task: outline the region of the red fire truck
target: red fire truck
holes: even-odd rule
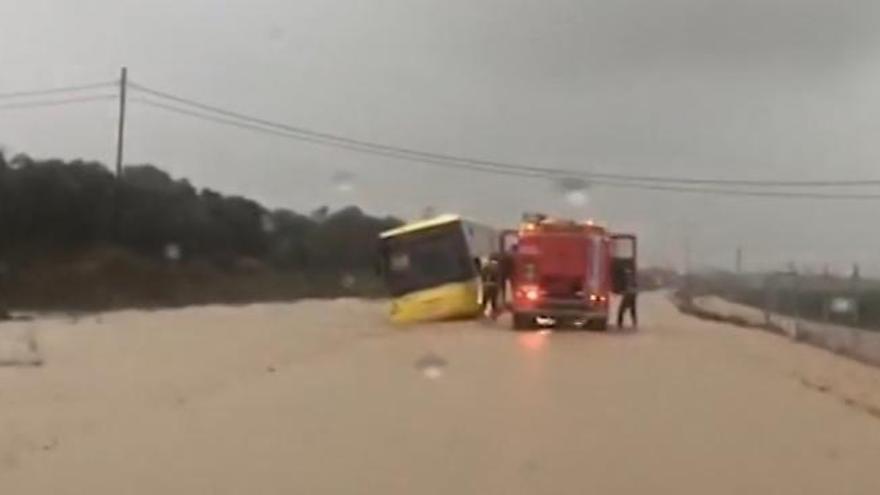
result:
[[[615,237],[604,228],[592,223],[550,219],[543,215],[526,215],[519,230],[507,232],[503,242],[509,264],[506,302],[512,316],[512,324],[515,329],[525,329],[551,325],[569,325],[599,330],[607,329],[610,296],[613,288],[612,265],[612,248]]]

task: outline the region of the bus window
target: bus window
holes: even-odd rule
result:
[[[389,264],[391,271],[398,272],[404,271],[408,269],[410,265],[410,258],[408,254],[404,252],[397,252],[392,254]]]
[[[464,243],[460,236],[446,234],[444,235],[422,236],[410,238],[395,239],[389,250],[389,263],[388,284],[392,295],[397,296],[447,283],[469,280],[475,276],[476,270],[470,260]]]

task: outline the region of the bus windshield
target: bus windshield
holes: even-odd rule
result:
[[[388,287],[393,297],[448,283],[467,280],[476,276],[476,269],[468,253],[468,249],[457,224],[445,228],[407,234],[403,236],[387,239],[383,251]]]

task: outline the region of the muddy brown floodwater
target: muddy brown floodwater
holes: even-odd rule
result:
[[[9,494],[382,494],[744,494],[880,494],[880,370],[762,332],[700,321],[677,313],[661,294],[642,297],[644,327],[637,332],[511,332],[504,323],[463,322],[398,329],[386,324],[383,304],[349,300],[112,313],[78,318],[46,318],[0,325],[0,335],[25,335],[36,342],[43,366],[0,366],[0,488]]]

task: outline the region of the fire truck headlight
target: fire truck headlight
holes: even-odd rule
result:
[[[539,287],[533,286],[524,286],[520,290],[521,297],[530,302],[534,302],[540,300],[541,294]]]
[[[599,303],[608,301],[607,300],[607,296],[600,294],[590,294],[589,298],[591,302],[599,302]]]

